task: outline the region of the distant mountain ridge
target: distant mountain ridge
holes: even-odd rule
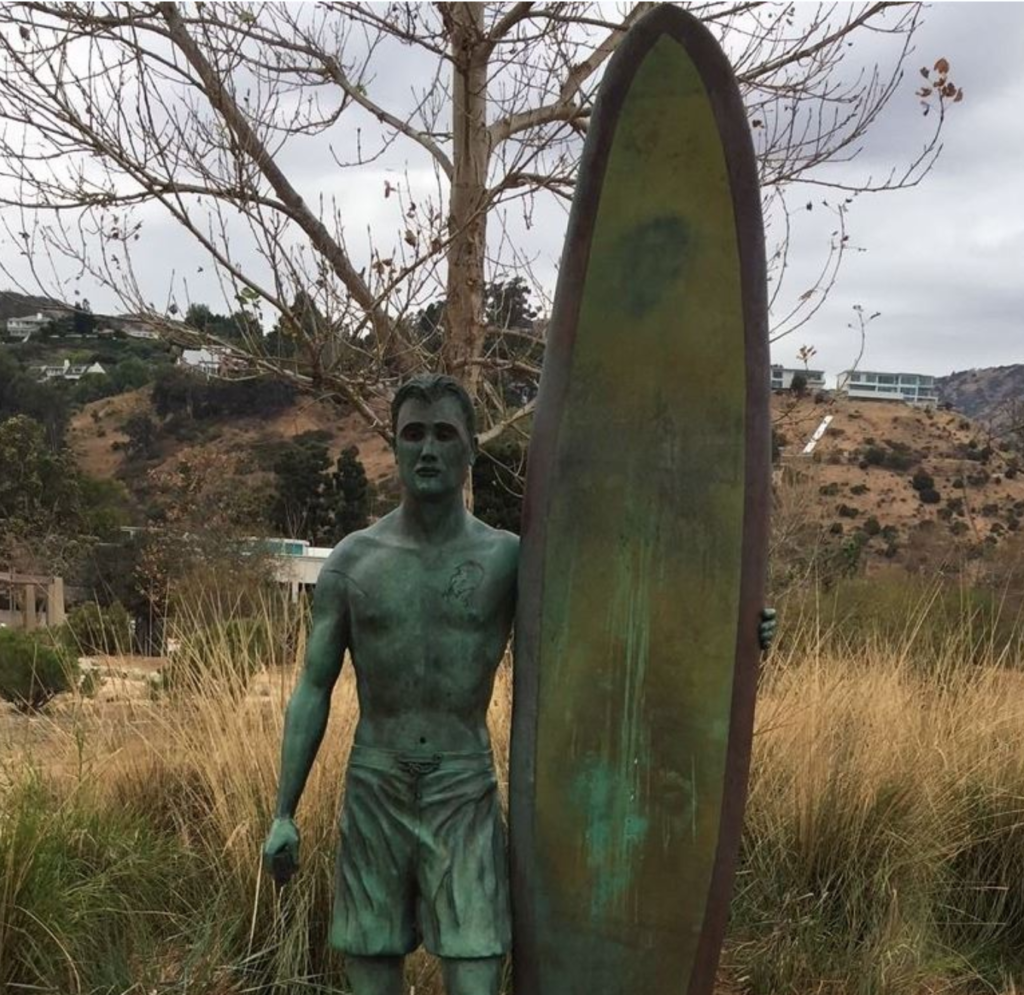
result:
[[[956,372],[945,377],[937,378],[937,387],[941,401],[949,404],[956,410],[976,421],[984,423],[997,432],[1005,428],[1010,420],[1014,405],[1024,406],[1024,364],[1012,364],[1006,366],[975,369]]]

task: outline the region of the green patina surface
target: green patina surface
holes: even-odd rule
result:
[[[732,202],[719,134],[698,73],[679,44],[663,36],[641,64],[622,107],[600,200],[554,473],[544,565],[544,603],[541,631],[536,822],[539,879],[551,886],[538,908],[546,988],[563,995],[644,992],[659,995],[685,992],[702,926],[719,828],[736,639],[743,521],[745,367],[740,275]]]

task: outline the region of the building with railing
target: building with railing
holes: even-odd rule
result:
[[[794,377],[802,377],[804,382],[804,388],[810,390],[820,390],[825,388],[825,371],[800,368],[787,368],[777,364],[772,364],[770,370],[770,386],[772,390],[782,390],[791,389]]]
[[[899,401],[916,405],[938,404],[938,396],[935,377],[916,373],[896,373],[862,370],[848,370],[840,374],[838,380],[838,390],[852,399]]]

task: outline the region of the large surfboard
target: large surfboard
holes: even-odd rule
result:
[[[746,117],[730,66],[710,34],[690,15],[664,4],[632,27],[608,66],[588,131],[559,277],[530,449],[516,625],[511,805],[515,991],[520,995],[699,995],[710,991],[723,935],[741,826],[752,731],[769,494],[768,362],[764,246],[757,171]]]

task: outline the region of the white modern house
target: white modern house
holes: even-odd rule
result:
[[[825,371],[799,368],[787,368],[777,364],[772,364],[770,371],[771,375],[770,386],[772,390],[785,390],[791,388],[794,377],[799,376],[803,377],[805,382],[805,388],[809,390],[820,390],[825,388]]]
[[[315,547],[303,540],[279,538],[250,539],[253,546],[261,552],[270,554],[273,559],[273,574],[276,581],[289,587],[292,601],[296,601],[301,590],[316,586],[321,569],[333,550],[327,547]]]
[[[939,400],[934,376],[913,373],[896,373],[862,370],[847,370],[839,375],[837,389],[852,399],[899,401],[915,405],[936,404]]]
[[[197,372],[209,375],[216,375],[221,372],[224,362],[225,352],[212,346],[195,349],[184,349],[176,365],[187,367]]]

